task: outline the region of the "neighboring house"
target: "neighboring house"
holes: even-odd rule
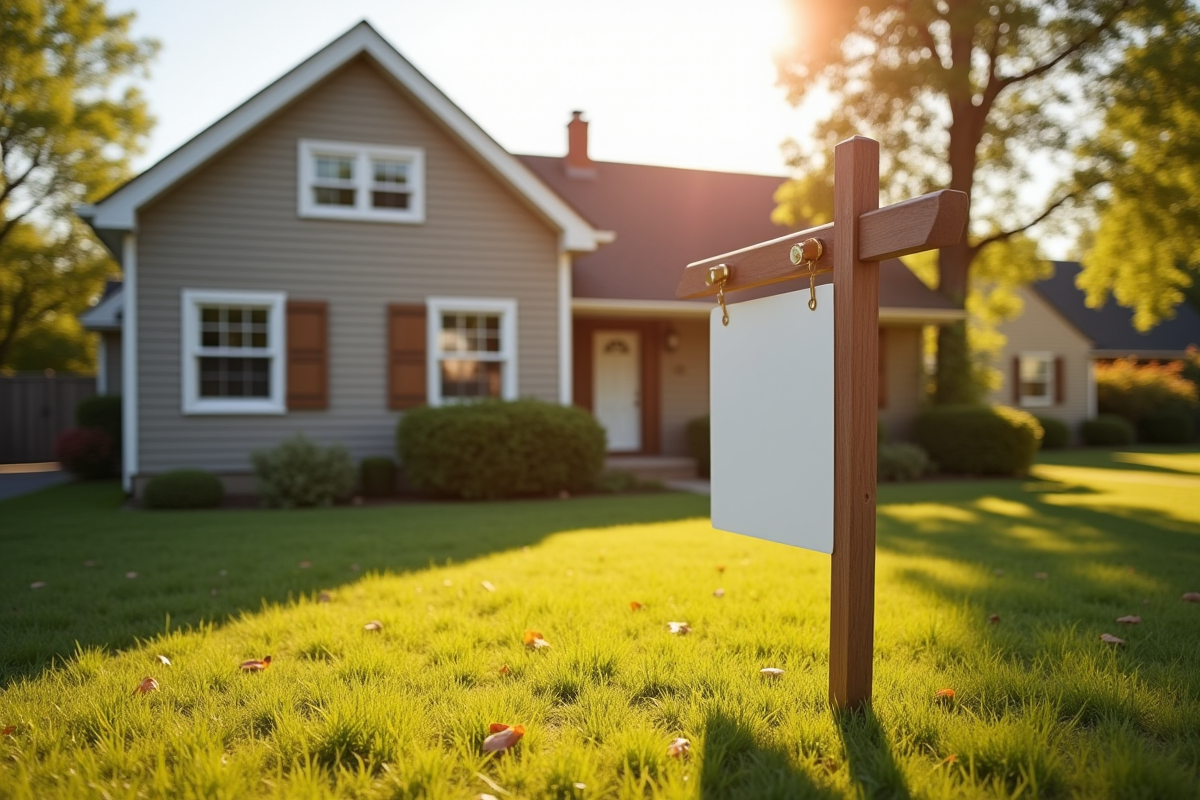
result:
[[[1097,414],[1093,363],[1127,356],[1143,360],[1175,360],[1183,357],[1188,346],[1200,346],[1200,314],[1185,301],[1177,308],[1175,317],[1142,334],[1133,327],[1133,312],[1110,299],[1101,309],[1087,308],[1084,292],[1074,285],[1082,266],[1077,262],[1055,261],[1052,276],[1019,290],[1025,309],[1019,317],[998,327],[1008,340],[998,360],[1005,377],[1002,385],[991,395],[994,402],[1018,406],[1036,414],[1059,417],[1075,430],[1080,422]]]
[[[123,281],[110,279],[106,283],[102,294],[97,303],[78,317],[84,329],[100,334],[97,353],[96,388],[97,394],[122,394],[122,335]]]
[[[779,178],[593,162],[586,155],[586,123],[576,115],[569,126],[570,152],[566,158],[515,156],[505,151],[365,23],[361,23],[174,152],[99,202],[77,210],[122,264],[126,281],[84,316],[90,328],[120,339],[120,357],[106,349],[104,388],[124,395],[125,486],[137,493],[148,476],[177,467],[200,467],[225,475],[233,490],[248,490],[249,453],[301,432],[321,442],[342,442],[358,457],[394,453],[394,423],[406,408],[486,397],[531,397],[586,406],[605,424],[614,453],[685,454],[684,423],[708,410],[708,303],[676,301],[673,291],[685,263],[783,234],[769,219]],[[920,326],[962,318],[962,313],[918,281],[899,261],[881,265],[881,415],[901,437],[922,396]]]

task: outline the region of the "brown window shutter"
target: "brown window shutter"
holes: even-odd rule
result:
[[[290,410],[315,410],[328,409],[328,303],[321,301],[288,301],[287,306],[287,405]]]
[[[1012,364],[1012,401],[1015,406],[1020,404],[1021,396],[1021,381],[1020,360],[1020,356],[1014,356]]]
[[[1062,405],[1065,401],[1065,370],[1064,359],[1061,357],[1056,357],[1054,363],[1055,405]]]
[[[886,329],[880,328],[878,331],[878,348],[877,352],[878,362],[878,398],[877,407],[881,409],[886,408],[887,402],[887,364]]]
[[[422,304],[393,304],[388,306],[388,377],[389,409],[402,410],[427,404],[427,349],[426,306]]]

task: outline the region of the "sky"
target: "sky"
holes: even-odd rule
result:
[[[590,124],[590,151],[593,159],[776,175],[788,175],[780,147],[784,139],[806,135],[815,108],[792,109],[777,82],[773,56],[789,37],[783,0],[317,0],[124,0],[109,0],[110,11],[135,11],[134,36],[157,38],[163,47],[141,86],[158,121],[136,166],[139,171],[154,163],[364,18],[509,152],[560,156],[566,149],[566,125],[573,110],[582,110]]]

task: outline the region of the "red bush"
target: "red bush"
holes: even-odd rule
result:
[[[65,431],[58,436],[55,443],[55,453],[60,464],[69,472],[81,478],[103,478],[112,476],[116,471],[116,451],[111,436],[102,430],[95,428],[73,428]]]

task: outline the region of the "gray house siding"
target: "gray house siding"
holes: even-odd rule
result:
[[[880,326],[883,332],[883,348],[878,357],[883,362],[884,406],[878,409],[878,418],[882,423],[890,440],[899,441],[911,440],[913,433],[913,422],[922,405],[924,393],[924,380],[922,358],[922,328],[915,326],[890,326]]]
[[[366,59],[358,59],[341,70],[139,214],[138,249],[139,473],[147,474],[187,465],[228,472],[248,471],[250,450],[268,447],[299,431],[322,443],[343,442],[356,457],[394,454],[394,428],[398,415],[387,408],[387,304],[423,302],[429,296],[517,299],[519,394],[554,401],[558,396],[557,233]],[[279,416],[193,416],[181,412],[181,294],[184,289],[285,291],[289,299],[327,301],[329,317],[329,408],[321,411],[295,411]],[[303,219],[297,215],[297,149],[300,138],[425,148],[425,222],[419,225]]]

